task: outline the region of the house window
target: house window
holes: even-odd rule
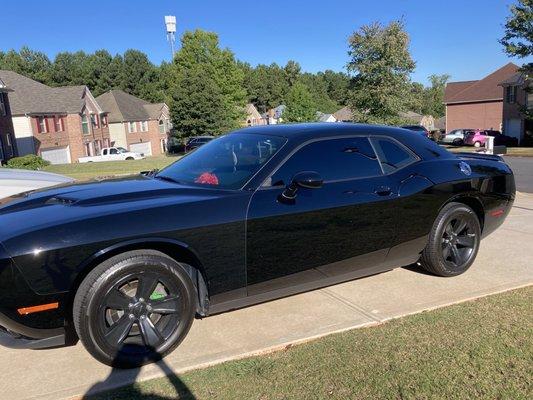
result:
[[[160,121],[159,119],[158,125],[159,129],[159,133],[166,133],[165,121],[162,118]]]
[[[141,121],[140,124],[140,128],[141,132],[147,132],[148,130],[148,122],[146,121]]]
[[[517,92],[517,86],[510,86],[506,88],[506,102],[510,104],[514,104],[516,102]]]
[[[137,132],[137,129],[136,122],[128,122],[128,131],[129,133],[133,133]]]
[[[64,125],[63,118],[59,116],[55,116],[54,119],[54,128],[56,132],[60,132],[64,130]]]
[[[107,127],[108,126],[108,122],[107,117],[106,115],[102,115],[101,119],[102,123],[103,128],[104,127]]]
[[[86,114],[82,114],[81,118],[82,132],[84,134],[89,134],[90,132],[89,126],[88,119]]]
[[[528,91],[527,96],[527,107],[528,109],[532,109],[533,107],[533,92],[529,93]]]
[[[92,143],[90,142],[84,144],[85,150],[86,157],[87,156],[92,156],[94,155],[92,147]]]
[[[6,116],[7,112],[5,101],[4,93],[0,93],[0,115],[5,116]]]
[[[94,114],[92,114],[90,115],[91,121],[91,125],[92,123],[93,128],[99,128],[99,119],[98,115]]]
[[[37,117],[38,131],[38,133],[46,133],[47,131],[47,122],[45,117]]]

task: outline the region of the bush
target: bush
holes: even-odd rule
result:
[[[30,154],[25,156],[12,158],[7,163],[7,167],[10,168],[21,169],[36,170],[41,169],[46,166],[51,164],[47,161],[38,156]]]

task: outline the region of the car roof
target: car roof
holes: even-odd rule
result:
[[[451,153],[435,143],[418,135],[414,135],[412,131],[403,128],[380,125],[337,122],[339,123],[308,123],[267,125],[248,127],[234,131],[228,134],[255,134],[284,137],[290,142],[297,143],[304,142],[310,140],[337,136],[350,135],[374,135],[390,137],[399,141],[413,150],[419,155],[424,158],[447,157],[454,157]]]
[[[75,180],[72,178],[57,174],[48,172],[19,169],[0,168],[0,180],[6,179],[13,180],[13,179],[20,180],[59,182],[70,182]]]

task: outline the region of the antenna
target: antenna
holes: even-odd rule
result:
[[[176,21],[176,17],[174,16],[165,16],[164,18],[166,27],[167,39],[170,43],[172,55],[172,58],[174,58],[175,50],[175,43]]]

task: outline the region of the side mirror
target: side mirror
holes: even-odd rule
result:
[[[294,200],[297,192],[299,188],[314,189],[321,188],[323,184],[323,180],[320,175],[316,172],[312,171],[304,171],[294,175],[290,183],[282,193],[281,197],[286,200]]]

